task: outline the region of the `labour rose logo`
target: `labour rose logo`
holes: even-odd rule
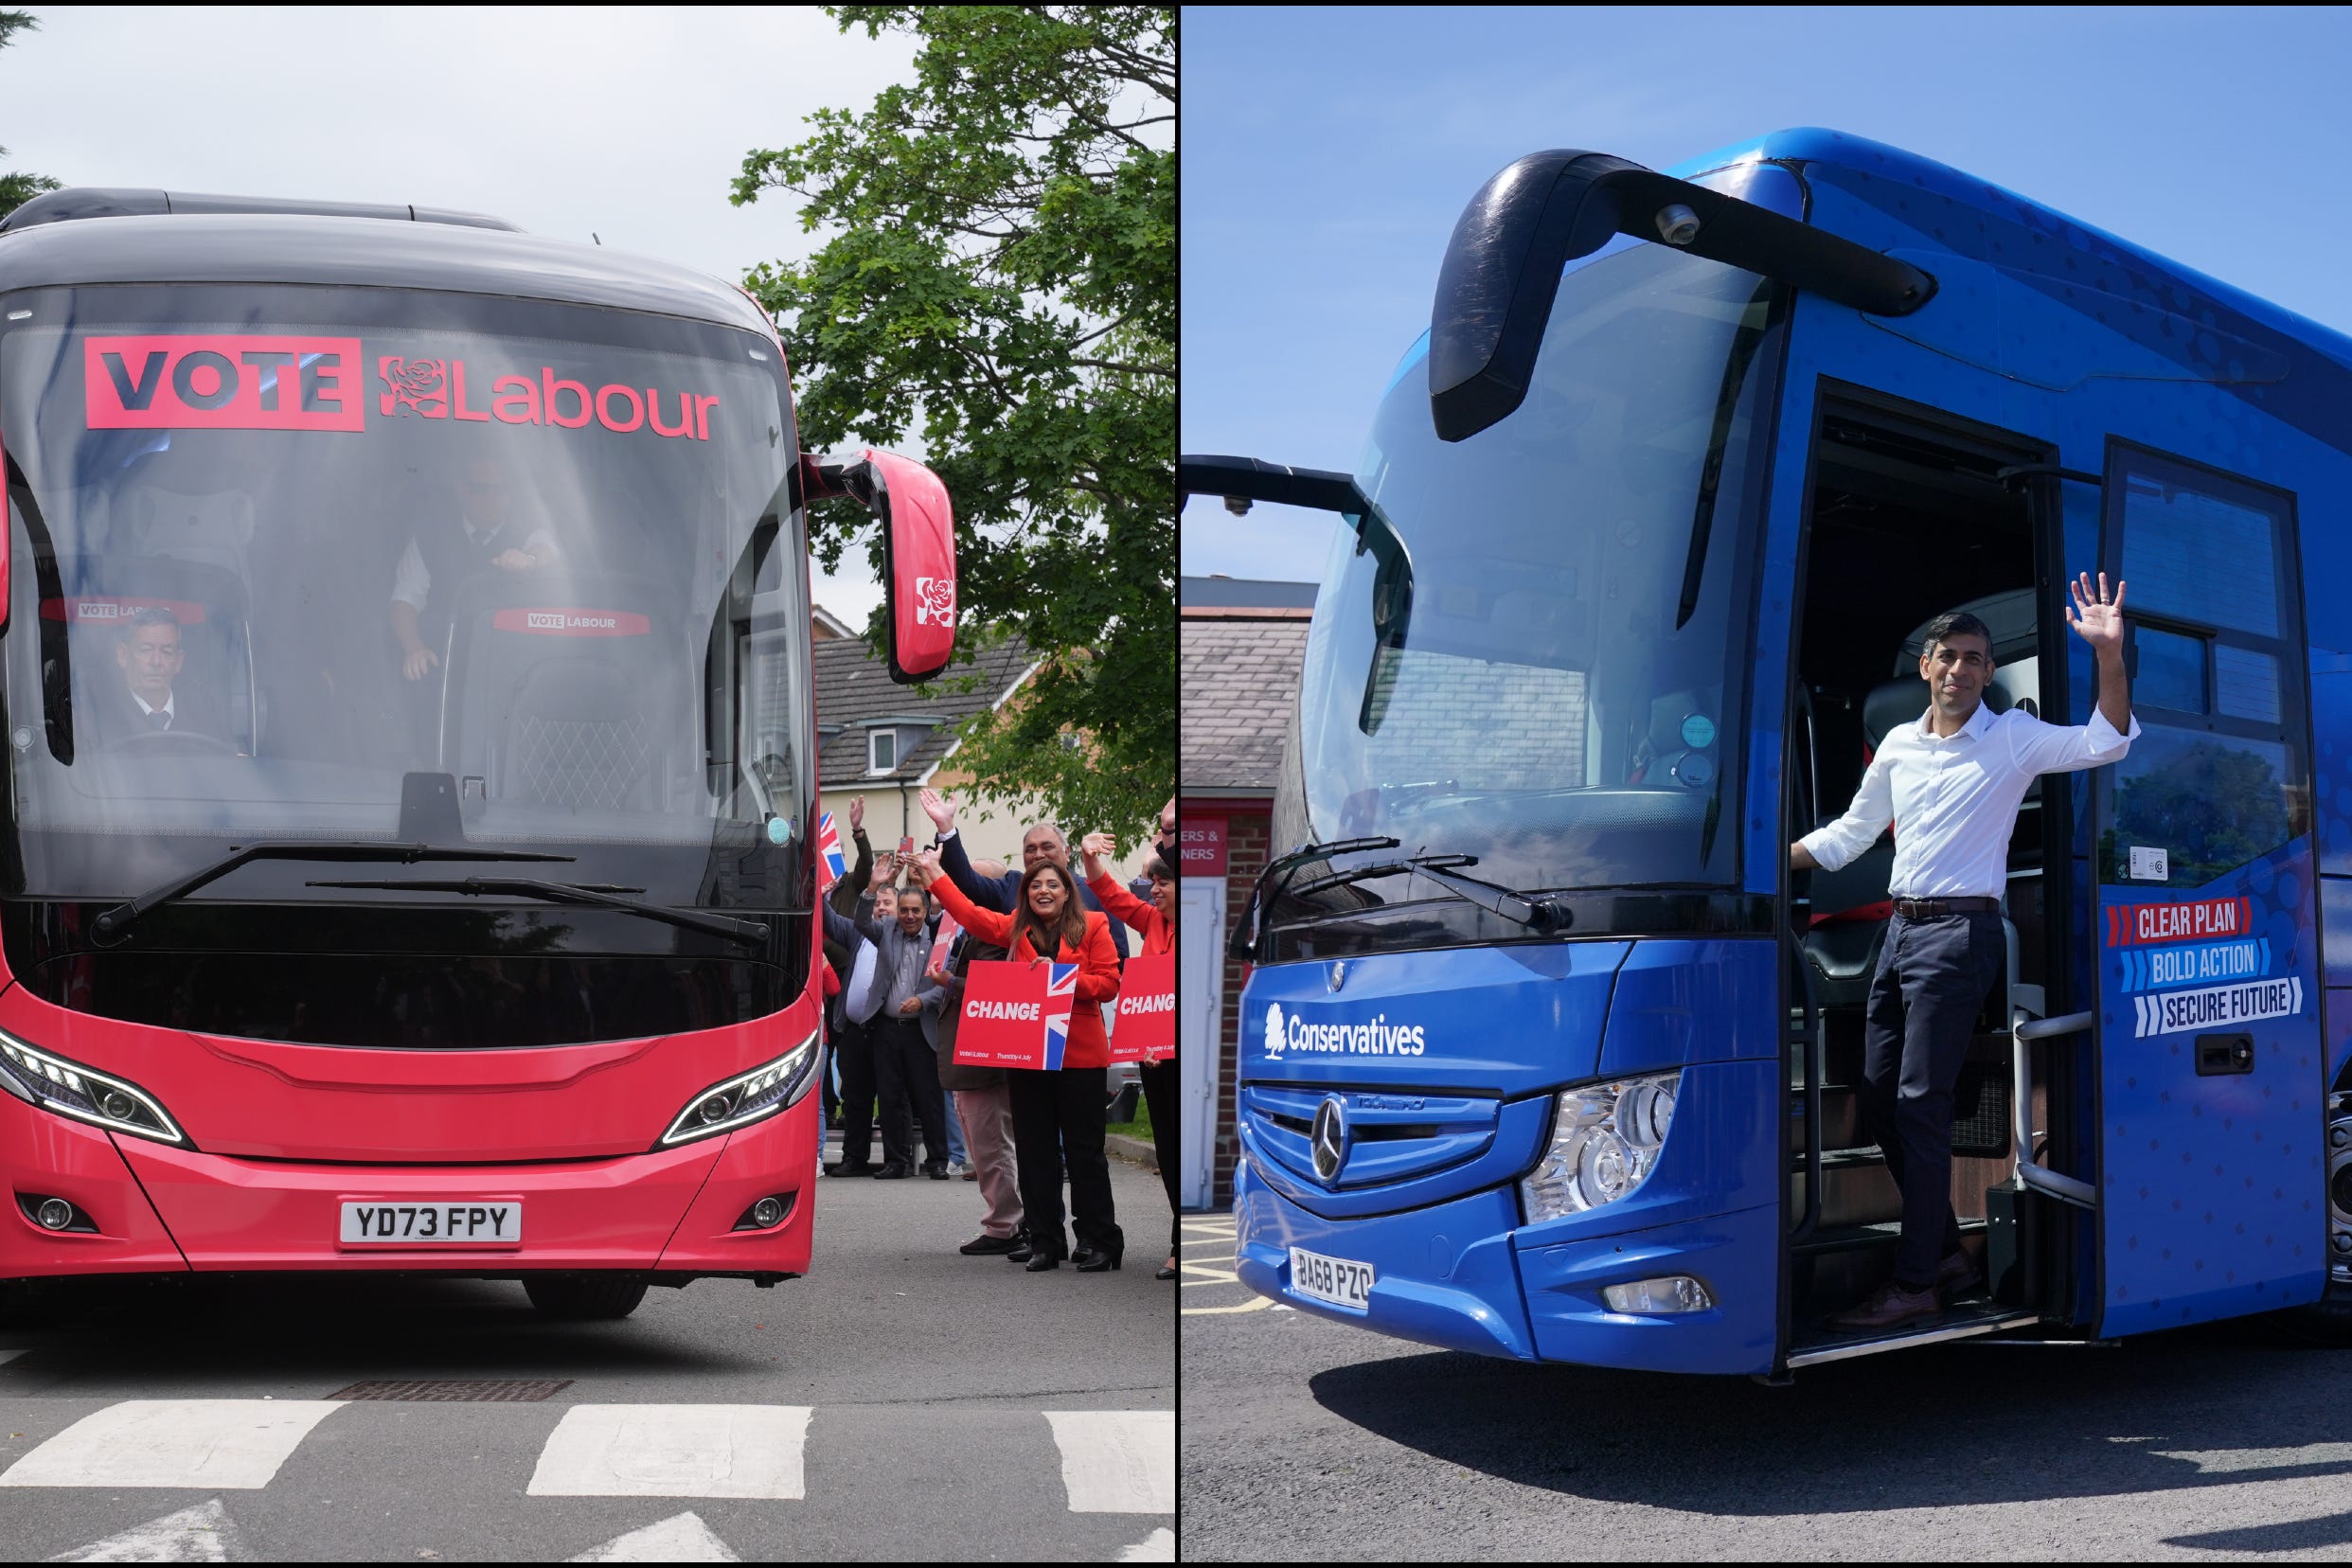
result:
[[[446,362],[438,359],[406,360],[400,356],[383,356],[379,359],[378,376],[386,389],[380,397],[380,412],[388,418],[405,407],[424,417],[439,418],[445,416],[445,394]]]
[[[916,624],[950,625],[953,622],[955,607],[955,591],[953,579],[919,577],[916,580]]]
[[[1283,1015],[1279,1003],[1270,1004],[1265,1022],[1264,1045],[1266,1055],[1271,1058],[1278,1059],[1282,1056],[1286,1043]]]

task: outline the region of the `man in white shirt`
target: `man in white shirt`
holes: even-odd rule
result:
[[[1982,702],[1993,671],[1989,632],[1966,612],[1940,615],[1926,628],[1918,670],[1930,686],[1931,705],[1916,724],[1900,726],[1886,735],[1844,817],[1791,846],[1793,869],[1840,869],[1865,850],[1892,822],[1898,827],[1890,886],[1895,908],[1868,993],[1862,1110],[1903,1198],[1901,1240],[1892,1279],[1865,1303],[1830,1320],[1848,1329],[1886,1329],[1941,1314],[1940,1291],[1957,1293],[1974,1281],[1949,1201],[1953,1094],[1971,1026],[2002,966],[2005,944],[2001,909],[2009,841],[2023,794],[2037,775],[2078,771],[2119,761],[2137,734],[2122,655],[2124,583],[2116,582],[2111,601],[2103,572],[2094,594],[2087,573],[2070,585],[2069,625],[2094,650],[2099,678],[2097,707],[2086,727],[2055,726],[2015,708],[1995,716]]]
[[[448,607],[460,581],[484,570],[526,571],[552,562],[557,553],[552,536],[543,526],[525,536],[513,521],[512,486],[505,465],[495,458],[479,458],[467,464],[458,480],[460,514],[454,528],[439,518],[420,525],[410,539],[396,568],[389,609],[391,626],[401,648],[402,675],[411,683],[421,679],[441,661],[432,646],[446,634]]]

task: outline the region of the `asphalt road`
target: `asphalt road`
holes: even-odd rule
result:
[[[629,1320],[583,1326],[540,1321],[513,1283],[355,1278],[226,1282],[119,1292],[55,1328],[0,1333],[0,1559],[170,1557],[185,1560],[684,1559],[1095,1559],[1173,1555],[1173,1288],[1152,1279],[1167,1213],[1156,1176],[1114,1160],[1114,1193],[1132,1248],[1120,1274],[1027,1273],[996,1257],[963,1258],[953,1249],[977,1232],[977,1188],[963,1181],[822,1181],[811,1274],[771,1290],[719,1279],[651,1293]],[[571,1380],[539,1402],[326,1402],[334,1391],[369,1379]]]
[[[1232,1219],[1205,1215],[1186,1220],[1180,1463],[1186,1559],[1484,1559],[1898,1560],[2352,1558],[2352,1352],[2288,1347],[2250,1326],[2218,1326],[2097,1347],[1949,1345],[1803,1369],[1792,1387],[1515,1363],[1426,1349],[1271,1305],[1231,1282]]]

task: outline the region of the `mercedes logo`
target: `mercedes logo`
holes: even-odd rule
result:
[[[1327,1184],[1334,1180],[1345,1157],[1347,1137],[1343,1100],[1339,1096],[1327,1096],[1318,1109],[1312,1124],[1311,1138],[1312,1158],[1317,1175]]]
[[[1345,983],[1348,966],[1346,960],[1337,960],[1330,965],[1327,972],[1327,987],[1329,991],[1334,992],[1341,990]]]

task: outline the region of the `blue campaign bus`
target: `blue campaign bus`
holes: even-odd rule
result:
[[[1240,1278],[1283,1304],[1415,1342],[1522,1360],[1779,1378],[1810,1363],[1968,1335],[2100,1339],[2253,1313],[2324,1341],[2352,1330],[2352,340],[1927,158],[1838,133],[1798,129],[1659,173],[1605,153],[1541,151],[1497,173],[1462,213],[1439,269],[1431,326],[1391,377],[1353,475],[1221,455],[1182,460],[1184,492],[1336,511],[1275,805],[1274,855],[1232,935],[1252,969],[1240,1011],[1236,1192]],[[2065,582],[2080,570],[2126,580],[2139,739],[2119,765],[2039,780],[2008,851],[2005,971],[1979,1019],[1957,1093],[1952,1201],[1988,1281],[1932,1323],[1868,1336],[1824,1325],[1886,1275],[1898,1229],[1896,1188],[1856,1121],[1864,999],[1887,920],[1892,836],[1839,873],[1790,871],[1790,841],[1843,811],[1880,739],[1927,707],[1916,639],[1936,613],[1969,607],[1993,630],[1994,704],[2085,723],[2095,693],[2090,650],[2064,625]]]

